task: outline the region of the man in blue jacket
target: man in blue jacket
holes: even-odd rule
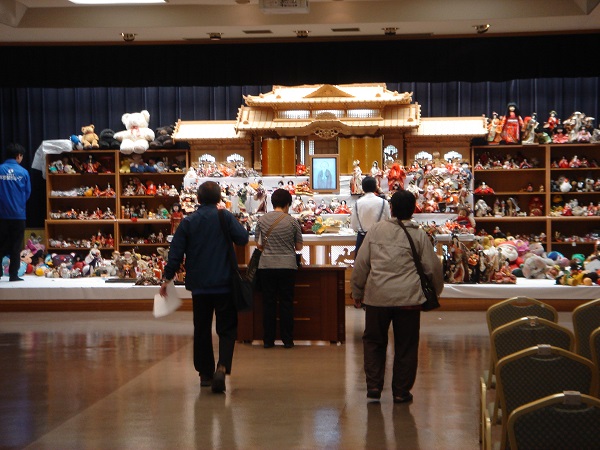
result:
[[[237,329],[238,316],[231,294],[231,264],[229,260],[231,241],[238,245],[246,245],[249,239],[248,232],[229,211],[222,210],[223,227],[222,228],[217,205],[221,199],[221,187],[213,181],[206,181],[198,187],[198,200],[200,205],[194,213],[184,218],[176,230],[170,246],[167,264],[164,271],[164,280],[160,289],[160,294],[166,297],[166,286],[175,276],[185,258],[185,288],[192,292],[194,333],[194,365],[199,374],[201,386],[211,386],[214,393],[225,391],[225,375],[230,374]],[[215,362],[212,341],[212,324],[213,312],[216,316],[216,331],[219,337],[219,358],[215,368]],[[229,234],[230,240],[225,236],[224,231]]]
[[[9,144],[7,148],[8,157],[0,167],[0,261],[6,254],[10,256],[9,275],[9,281],[24,281],[18,275],[20,264],[20,253],[23,248],[24,234],[26,226],[26,203],[31,193],[30,177],[28,171],[20,166],[25,153],[24,148],[18,144]]]

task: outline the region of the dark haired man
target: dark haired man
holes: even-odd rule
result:
[[[9,144],[7,148],[8,157],[0,167],[0,261],[7,253],[10,257],[9,272],[9,281],[24,281],[18,275],[20,264],[20,253],[23,248],[24,235],[26,224],[26,203],[31,193],[30,177],[28,171],[20,166],[25,154],[24,148],[19,144]]]
[[[377,189],[377,182],[374,177],[368,176],[362,180],[362,188],[365,194],[360,198],[357,201],[351,217],[351,226],[357,233],[357,237],[355,247],[355,258],[367,232],[372,225],[380,221],[390,218],[390,207],[387,201],[376,195]]]
[[[186,289],[192,291],[194,332],[194,365],[199,374],[201,386],[212,386],[212,390],[217,393],[225,391],[225,375],[231,373],[231,369],[234,347],[237,336],[237,312],[231,296],[231,286],[230,241],[223,232],[217,206],[221,199],[221,188],[216,182],[206,181],[198,187],[198,200],[200,204],[196,211],[183,219],[177,228],[171,243],[160,294],[166,297],[166,286],[174,277],[185,257],[186,276],[185,281]],[[225,230],[230,236],[232,242],[238,245],[247,245],[249,237],[246,230],[228,210],[222,210]],[[213,312],[216,316],[216,331],[219,337],[219,357],[215,368],[215,361],[212,342],[212,324]]]

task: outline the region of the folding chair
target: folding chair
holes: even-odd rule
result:
[[[558,314],[555,308],[536,299],[528,297],[519,296],[510,298],[493,305],[487,310],[486,317],[490,336],[495,329],[502,325],[506,324],[522,317],[533,316],[542,318],[554,322],[558,322]],[[487,374],[484,373],[484,377],[489,388],[493,388],[495,386],[493,361],[490,356],[490,362]]]
[[[558,449],[596,450],[600,448],[600,399],[572,391],[548,396],[515,409],[508,420],[508,433],[511,450]]]
[[[589,359],[592,358],[590,347],[590,338],[591,334],[596,328],[600,327],[600,299],[597,299],[583,304],[575,308],[572,313],[573,327],[576,338],[576,353]]]
[[[546,345],[539,345],[518,352],[501,359],[496,366],[498,384],[496,394],[502,409],[502,432],[501,449],[505,450],[507,443],[507,427],[508,417],[516,408],[549,395],[569,390],[577,391],[589,395],[595,396],[597,392],[598,379],[596,369],[591,361],[576,354],[563,349]]]
[[[523,317],[497,328],[492,332],[491,339],[491,354],[494,367],[500,359],[527,348],[542,344],[546,344],[570,351],[574,351],[575,339],[574,334],[568,329],[556,323],[542,318],[534,317]],[[498,423],[498,402],[495,402],[492,418],[493,423]]]

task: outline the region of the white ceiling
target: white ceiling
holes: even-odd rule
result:
[[[310,0],[310,11],[306,14],[266,14],[259,9],[258,0],[243,4],[244,0],[170,0],[164,5],[140,6],[84,6],[72,4],[67,0],[0,0],[0,43],[74,42],[79,43],[92,42],[113,43],[122,42],[121,33],[134,33],[136,42],[165,42],[208,41],[208,33],[222,33],[222,42],[244,39],[277,40],[296,39],[296,30],[308,30],[310,39],[383,37],[383,28],[396,27],[398,36],[457,36],[476,35],[475,25],[490,23],[490,28],[486,36],[514,33],[544,33],[584,31],[600,32],[600,0],[336,0]],[[266,31],[271,33],[249,34],[245,31]],[[357,27],[358,31],[332,31]],[[551,49],[531,49],[535,53]]]

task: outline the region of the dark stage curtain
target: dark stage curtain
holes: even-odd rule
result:
[[[175,123],[178,119],[185,120],[235,120],[244,95],[257,95],[271,90],[272,86],[254,86],[187,87],[183,86],[152,87],[12,88],[0,88],[0,133],[3,150],[8,142],[20,142],[30,151],[22,165],[30,168],[35,152],[43,140],[64,139],[73,134],[79,134],[83,125],[94,124],[98,135],[104,127],[119,131],[125,128],[120,120],[123,113],[147,109],[150,113],[150,127],[155,128]],[[556,110],[563,120],[576,110],[597,118],[600,111],[600,77],[584,78],[529,79],[493,82],[386,82],[388,89],[403,92],[413,92],[413,100],[422,105],[422,117],[489,116],[495,111],[503,115],[507,102],[516,101],[523,117],[537,111],[541,123],[546,119],[550,110]],[[42,227],[46,216],[45,205],[45,183],[39,171],[31,170],[33,193],[28,205],[28,227]],[[7,156],[3,152],[2,161]]]

